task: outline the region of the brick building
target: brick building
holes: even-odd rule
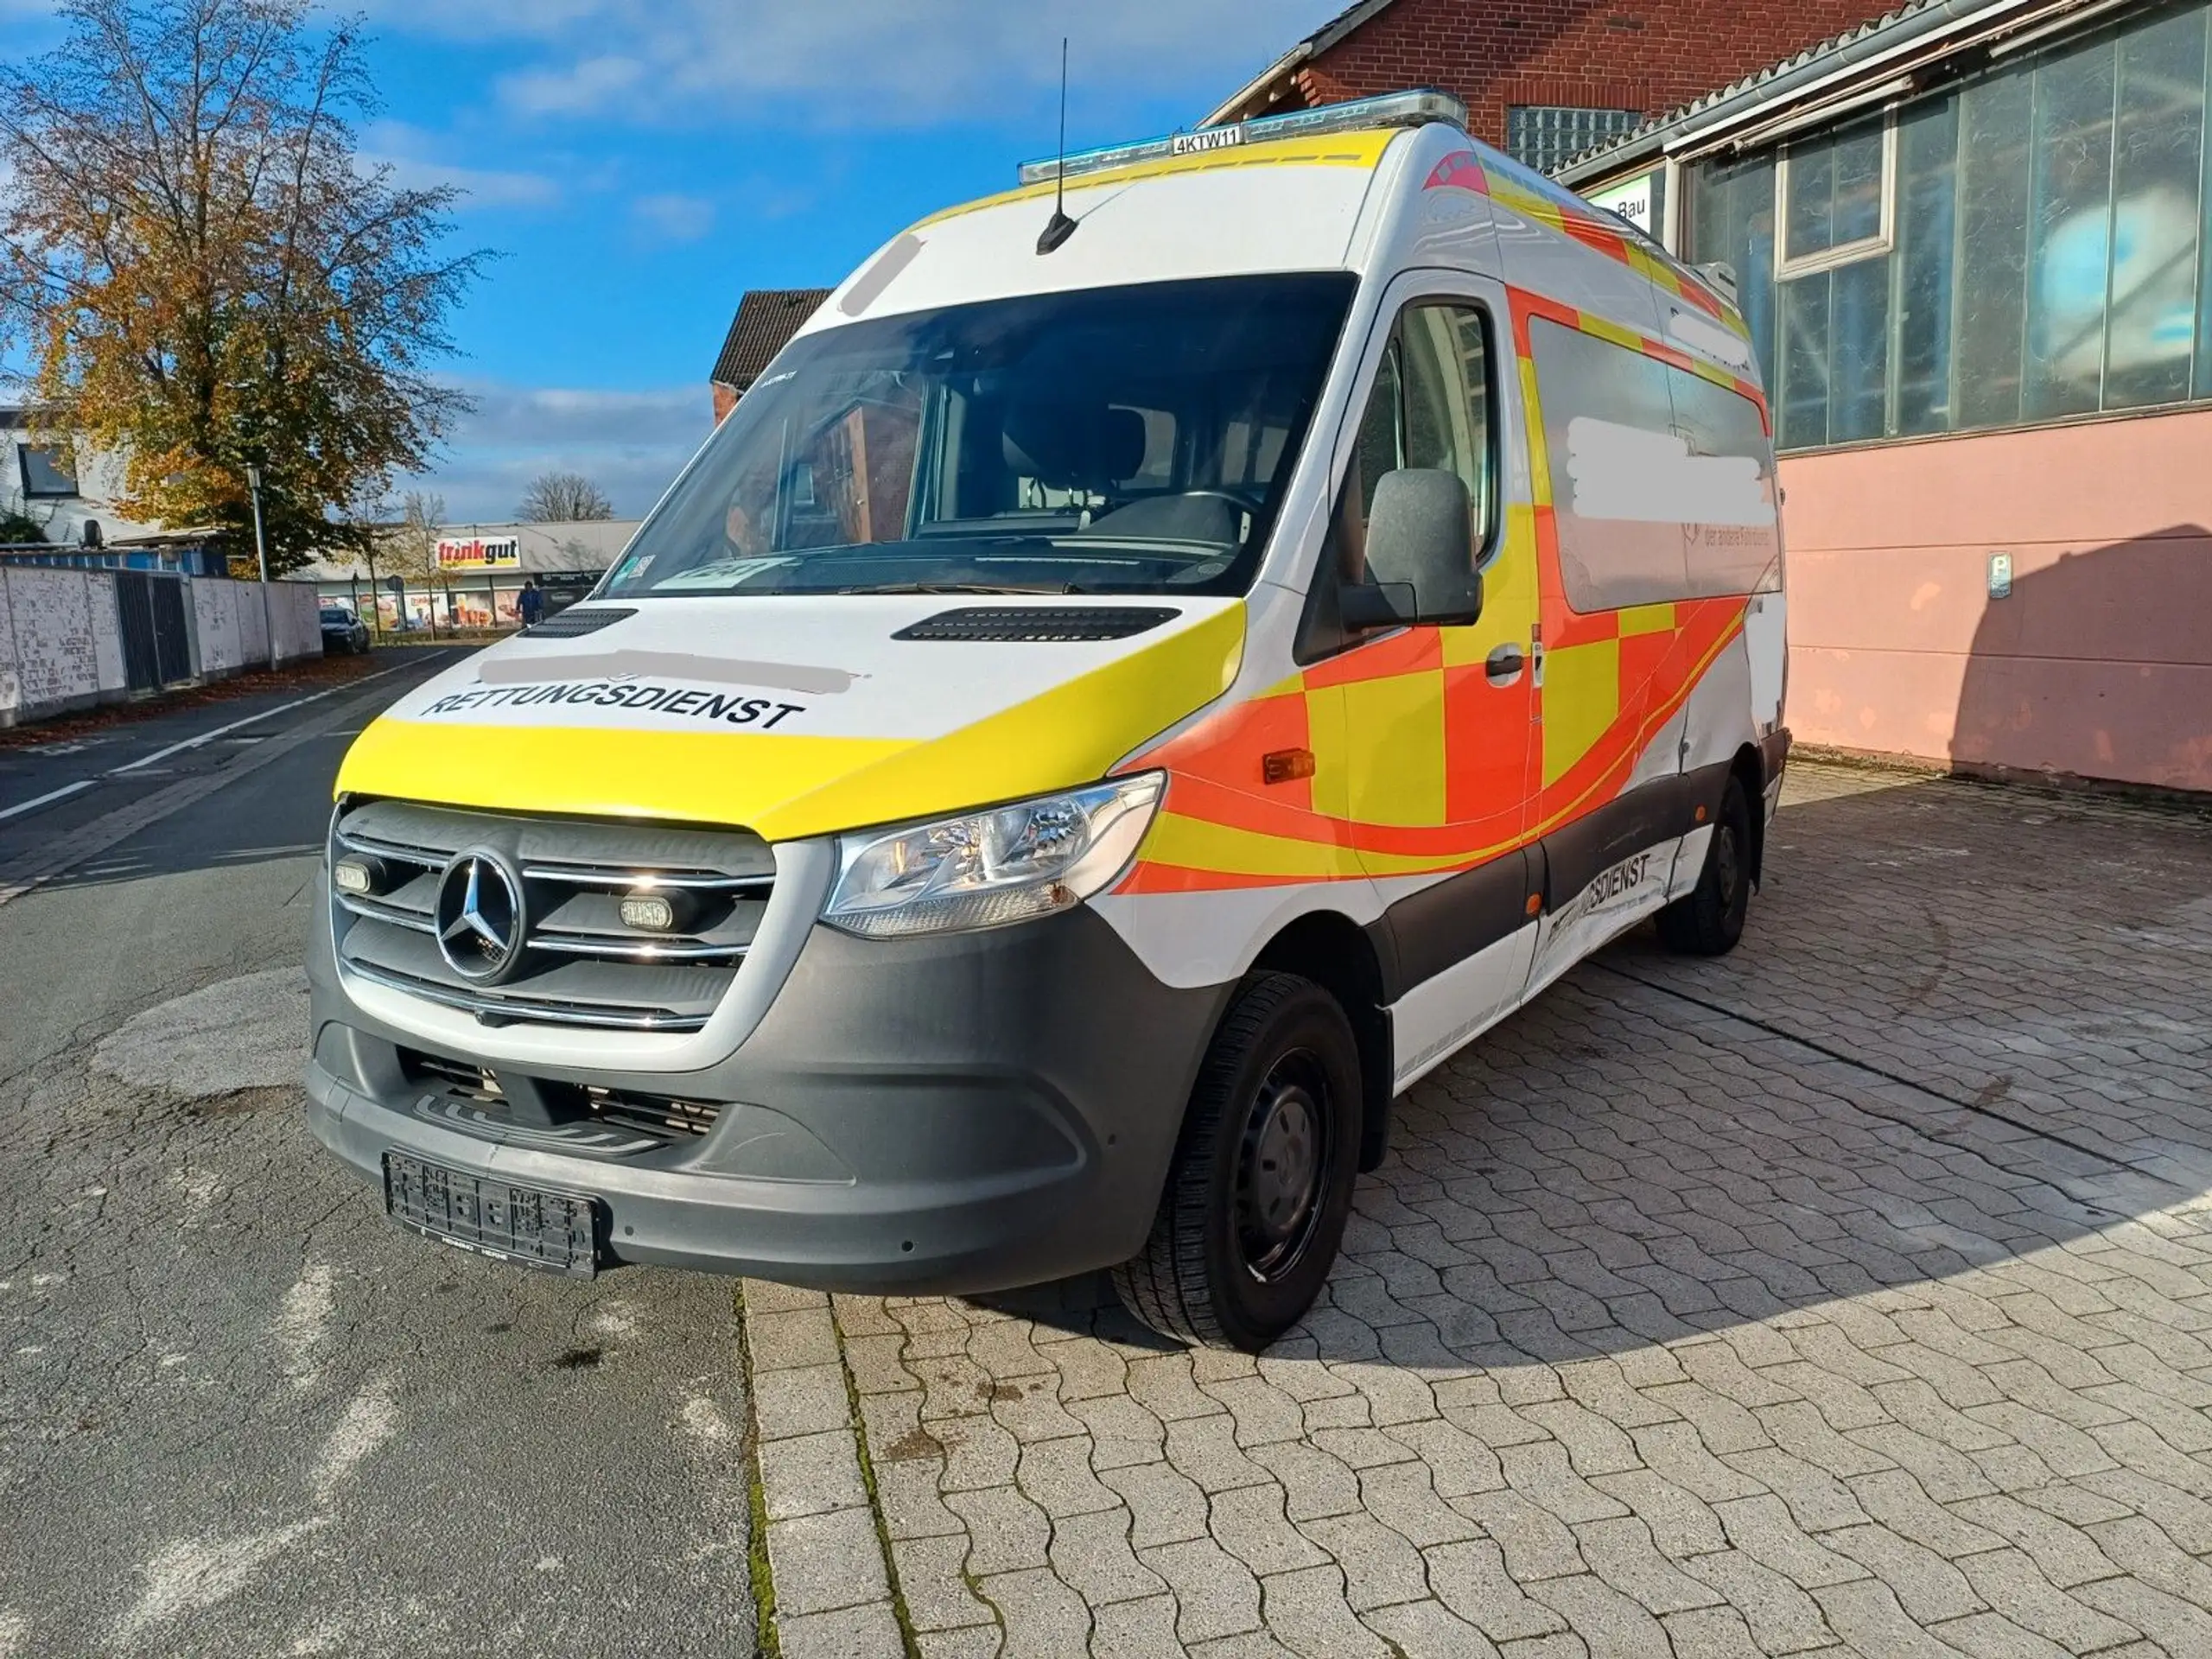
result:
[[[1543,170],[1741,76],[1884,11],[1882,0],[1358,0],[1226,100],[1206,120],[1213,124],[1421,86],[1436,86],[1465,99],[1474,133]]]
[[[710,374],[715,423],[720,424],[767,365],[833,290],[821,288],[799,289],[749,290],[742,297]]]

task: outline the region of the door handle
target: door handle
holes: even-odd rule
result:
[[[1522,649],[1519,645],[1510,643],[1496,646],[1485,658],[1484,670],[1487,679],[1492,686],[1504,687],[1517,683],[1527,664]]]

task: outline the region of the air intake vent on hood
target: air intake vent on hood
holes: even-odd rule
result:
[[[893,633],[893,639],[986,642],[1065,642],[1119,639],[1145,632],[1175,619],[1181,613],[1173,608],[1138,607],[965,607],[944,612]]]
[[[637,613],[632,608],[595,607],[570,609],[559,613],[525,631],[532,638],[572,638],[591,633]]]

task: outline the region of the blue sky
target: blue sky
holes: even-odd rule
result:
[[[1186,126],[1338,9],[1339,0],[366,0],[371,62],[385,109],[360,131],[361,148],[413,182],[448,181],[465,188],[457,240],[501,254],[454,322],[462,354],[448,369],[480,402],[432,479],[454,522],[507,517],[529,477],[549,464],[575,467],[598,480],[625,517],[643,512],[711,423],[706,376],[740,294],[747,288],[831,284],[903,225],[942,204],[1010,186],[1016,162],[1052,149],[1061,35],[1071,36],[1070,145],[1075,148]],[[53,35],[41,0],[0,0],[1,51],[35,50]]]

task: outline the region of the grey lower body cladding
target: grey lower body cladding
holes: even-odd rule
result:
[[[308,1077],[309,1124],[322,1142],[367,1178],[382,1181],[385,1153],[397,1152],[467,1173],[594,1198],[603,1207],[606,1258],[751,1274],[828,1288],[920,1294],[986,1292],[1096,1269],[1134,1255],[1149,1228],[1198,1063],[1231,988],[1179,991],[1159,982],[1096,913],[1083,910],[991,933],[867,942],[817,925],[763,1020],[725,1061],[685,1074],[493,1069],[477,1088],[470,1056],[423,1052],[419,1039],[367,1017],[337,984],[327,935],[310,948],[314,1041]]]

